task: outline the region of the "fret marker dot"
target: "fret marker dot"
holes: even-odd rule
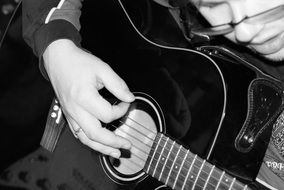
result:
[[[228,182],[228,179],[226,177],[225,182]]]
[[[59,108],[59,106],[58,105],[54,105],[53,110],[57,111]]]
[[[192,175],[189,177],[192,179],[195,177]]]
[[[51,115],[52,118],[55,118],[56,117],[56,113],[54,112],[52,112]]]
[[[175,166],[175,169],[178,169],[178,166]]]

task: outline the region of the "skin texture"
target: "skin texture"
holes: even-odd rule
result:
[[[130,142],[125,139],[102,127],[101,122],[108,123],[123,116],[127,111],[130,102],[134,101],[134,96],[129,90],[125,82],[104,62],[93,55],[78,48],[72,41],[66,39],[63,39],[52,42],[45,51],[43,55],[46,70],[67,120],[70,128],[74,135],[84,144],[95,150],[107,155],[118,158],[120,154],[119,148],[129,149],[131,146]],[[119,105],[112,105],[101,96],[98,91],[104,87],[122,101]],[[77,133],[74,131],[80,131]]]
[[[249,24],[244,22],[239,24],[235,27],[233,32],[232,32],[224,36],[234,42],[244,45],[264,57],[270,60],[275,61],[282,61],[284,58],[284,18],[268,23],[264,24]],[[241,20],[246,16],[251,16],[284,4],[284,0],[217,0],[201,0],[198,8],[203,16],[207,19],[212,26],[232,22],[237,22]]]

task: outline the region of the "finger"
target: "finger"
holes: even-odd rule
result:
[[[100,121],[84,110],[80,108],[78,109],[81,109],[79,117],[78,116],[77,121],[79,125],[83,130],[87,137],[91,140],[95,142],[103,144],[103,145],[110,146],[114,148],[123,148],[128,149],[131,147],[131,143],[126,139],[115,134],[111,131],[105,128],[102,128]]]
[[[122,101],[126,102],[130,102],[134,101],[135,97],[134,96],[130,91],[127,85],[124,80],[117,75],[112,69],[112,68],[107,65],[104,67],[101,78],[100,78],[105,87],[115,96]]]
[[[113,105],[112,105],[99,94],[98,91],[93,90],[89,90],[90,94],[86,99],[86,97],[81,101],[85,101],[80,105],[79,106],[84,108],[88,113],[93,115],[93,117],[94,117],[105,123],[108,123],[123,116],[127,111],[129,107],[130,104],[125,102],[120,102],[119,104]]]
[[[103,154],[111,156],[115,158],[119,158],[121,154],[120,150],[109,146],[107,146],[103,144],[90,140],[84,132],[85,131],[80,131],[77,135],[80,141],[87,146]]]
[[[75,138],[79,138],[78,137],[77,135],[81,128],[77,123],[77,122],[70,117],[66,116],[66,119],[68,123],[68,125]]]

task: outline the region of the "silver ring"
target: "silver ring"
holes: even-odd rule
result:
[[[82,130],[82,128],[78,128],[77,130],[74,130],[75,135],[77,136],[79,132],[80,133]]]

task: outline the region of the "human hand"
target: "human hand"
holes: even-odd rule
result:
[[[70,128],[73,133],[82,143],[99,152],[116,158],[120,157],[120,153],[119,148],[130,149],[131,143],[127,140],[102,127],[101,122],[108,123],[123,116],[126,112],[130,103],[135,99],[134,95],[130,92],[125,82],[103,61],[91,54],[84,51],[76,46],[72,41],[66,39],[62,39],[53,42],[48,46],[43,55],[44,63],[48,75],[66,118]],[[122,102],[116,105],[112,105],[99,94],[99,90],[104,87],[108,90]]]

